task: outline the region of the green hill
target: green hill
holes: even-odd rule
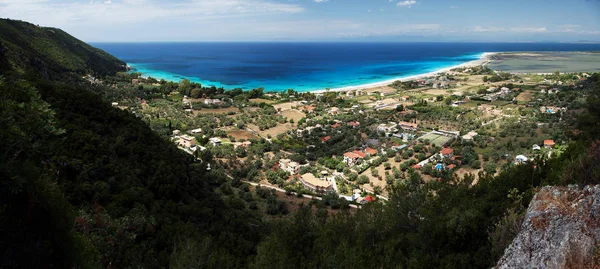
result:
[[[246,256],[251,256],[257,243],[255,233],[248,230],[248,223],[260,224],[261,219],[246,212],[245,201],[239,209],[229,208],[227,195],[219,195],[214,189],[224,183],[224,176],[216,169],[210,172],[192,157],[152,131],[147,124],[130,113],[113,107],[99,96],[91,85],[79,79],[82,74],[111,75],[123,69],[123,62],[70,36],[59,29],[43,28],[24,22],[0,20],[0,218],[0,268],[165,268],[171,261],[174,249],[183,242],[199,242],[211,248],[209,264],[222,264],[228,267],[244,267]]]
[[[0,19],[0,72],[15,71],[22,74],[30,72],[35,72],[45,78],[57,79],[66,73],[102,75],[112,74],[125,69],[126,63],[103,51],[93,47],[56,28],[42,27],[26,22],[6,19]]]

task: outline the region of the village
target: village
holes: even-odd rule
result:
[[[147,120],[152,128],[168,137],[180,148],[202,160],[203,154],[209,152],[216,162],[213,168],[220,169],[229,175],[235,174],[251,182],[297,194],[307,194],[316,197],[333,193],[353,204],[359,204],[388,199],[388,189],[411,178],[421,182],[440,181],[457,182],[467,180],[476,185],[481,173],[498,174],[505,167],[529,162],[564,152],[564,135],[560,126],[577,106],[577,95],[561,91],[563,87],[575,85],[588,74],[524,74],[518,75],[500,74],[482,68],[458,69],[429,78],[405,82],[397,82],[388,86],[344,91],[323,91],[315,93],[284,92],[262,93],[228,95],[227,92],[199,93],[193,85],[188,85],[188,94],[178,85],[171,85],[172,90],[149,99],[138,98],[131,102],[116,102],[112,105],[128,110]],[[165,89],[165,83],[137,76],[130,83],[138,88]],[[496,77],[492,83],[487,76]]]

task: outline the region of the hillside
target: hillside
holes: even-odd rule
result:
[[[5,19],[0,19],[0,72],[16,71],[21,74],[33,72],[45,78],[57,79],[67,73],[72,73],[80,75],[89,74],[101,76],[115,73],[117,71],[125,70],[125,63],[120,60],[101,50],[93,47],[73,37],[62,30],[55,28],[37,26],[27,22]]]
[[[111,75],[123,68],[121,61],[72,37],[58,29],[42,28],[23,22],[0,20],[1,63],[0,88],[0,155],[0,231],[0,268],[127,268],[161,268],[169,264],[176,247],[190,240],[211,247],[213,258],[204,262],[208,264],[225,264],[229,267],[242,267],[239,263],[251,254],[257,237],[248,227],[248,223],[260,224],[260,217],[246,211],[244,201],[241,208],[231,208],[228,201],[246,192],[219,194],[214,190],[223,184],[224,176],[219,170],[207,171],[206,166],[156,134],[145,123],[130,113],[113,107],[86,84],[79,81],[80,75],[87,73]],[[211,156],[202,156],[207,161]]]

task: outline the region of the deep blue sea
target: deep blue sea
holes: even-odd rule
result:
[[[532,51],[600,51],[600,44],[526,43],[94,43],[93,45],[106,51],[126,62],[137,71],[144,75],[167,80],[178,81],[184,78],[209,86],[223,87],[227,89],[240,88],[247,90],[262,87],[269,91],[292,89],[299,91],[319,90],[372,83],[430,72],[477,59],[485,52]]]

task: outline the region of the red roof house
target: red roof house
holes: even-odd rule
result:
[[[448,158],[452,157],[454,150],[451,148],[443,148],[440,152],[444,157],[448,157]]]
[[[321,139],[322,143],[324,143],[330,140],[331,138],[331,136],[325,136],[327,137],[322,137]]]
[[[544,146],[548,148],[550,148],[554,146],[555,144],[554,140],[544,140]]]
[[[369,202],[375,202],[376,200],[376,198],[370,195],[367,195],[365,198],[366,201]]]
[[[373,156],[371,155],[375,155],[377,154],[377,150],[373,149],[369,147],[368,146],[365,150],[365,154],[366,152],[367,154]]]

